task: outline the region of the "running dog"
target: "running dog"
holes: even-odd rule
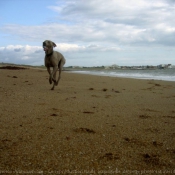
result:
[[[64,57],[61,53],[58,52],[53,50],[54,47],[56,47],[56,44],[53,42],[49,40],[45,40],[43,43],[43,49],[45,52],[45,65],[47,68],[47,70],[50,76],[49,77],[49,82],[51,85],[53,80],[53,85],[51,89],[52,90],[54,90],[54,87],[57,86],[61,78],[61,72],[64,65],[66,61]],[[58,69],[59,69],[59,73],[57,81],[56,80],[56,74]],[[51,73],[50,67],[53,67],[53,71]]]

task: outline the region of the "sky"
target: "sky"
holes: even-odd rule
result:
[[[66,66],[109,66],[115,64],[121,66],[134,66],[168,64],[175,65],[175,0],[87,0],[11,0],[0,0],[0,62],[8,63],[32,65],[44,65],[44,58],[45,54],[42,47],[43,40],[51,40],[58,45],[53,49],[62,53],[66,59]]]

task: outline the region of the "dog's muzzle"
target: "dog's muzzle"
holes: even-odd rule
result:
[[[43,46],[43,50],[46,51],[48,50],[48,47],[47,46]]]

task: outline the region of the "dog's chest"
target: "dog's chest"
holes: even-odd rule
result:
[[[49,57],[45,57],[45,66],[49,67],[53,67],[54,65],[54,61],[50,55]]]

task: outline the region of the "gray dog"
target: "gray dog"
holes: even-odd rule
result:
[[[45,65],[47,68],[47,70],[50,76],[49,79],[50,84],[52,84],[52,80],[54,82],[52,87],[51,90],[54,90],[54,86],[57,86],[61,77],[61,72],[64,65],[66,61],[63,55],[60,53],[56,51],[53,51],[53,47],[56,47],[56,44],[54,42],[47,40],[46,39],[43,43],[43,48],[45,52]],[[59,73],[57,81],[56,80],[56,73],[59,68]],[[53,71],[51,73],[50,67],[53,67]]]

